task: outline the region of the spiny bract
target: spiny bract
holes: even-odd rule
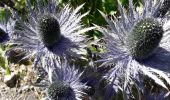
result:
[[[44,16],[41,18],[40,18],[38,26],[39,30],[39,36],[44,44],[44,45],[48,47],[53,45],[57,42],[59,41],[61,35],[60,30],[60,26],[57,20],[57,19],[50,15],[46,15]]]
[[[170,0],[164,0],[164,3],[163,1],[162,5],[154,15],[156,17],[162,17],[167,13],[170,8]]]
[[[144,59],[151,55],[153,52],[158,46],[161,39],[163,35],[163,29],[161,25],[160,26],[159,22],[153,19],[149,18],[145,19],[143,19],[136,24],[130,33],[129,35],[128,33],[127,42],[127,47],[132,56],[137,59]]]
[[[47,93],[48,91],[48,95],[50,99],[55,100],[60,100],[57,98],[64,98],[69,96],[72,90],[69,85],[65,84],[63,83],[65,82],[57,81],[53,83],[49,86]]]

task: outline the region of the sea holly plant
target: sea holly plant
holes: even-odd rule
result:
[[[161,9],[163,1],[158,1],[154,2],[153,0],[144,0],[142,12],[135,9],[133,4],[133,0],[129,0],[129,9],[127,13],[119,1],[118,6],[120,14],[120,19],[114,17],[114,19],[107,18],[107,16],[102,12],[100,12],[107,22],[109,27],[107,28],[102,27],[95,25],[99,31],[103,33],[105,42],[105,46],[107,51],[101,55],[102,59],[96,62],[104,62],[100,67],[106,67],[110,66],[112,67],[103,77],[108,80],[108,84],[106,87],[106,94],[105,98],[106,100],[110,99],[112,95],[121,91],[122,91],[124,99],[127,100],[135,97],[132,92],[132,86],[135,86],[138,92],[137,98],[141,100],[141,94],[143,94],[144,84],[143,78],[148,77],[153,80],[156,84],[161,86],[167,91],[169,91],[167,84],[170,85],[169,73],[170,69],[170,61],[169,63],[170,54],[169,43],[170,43],[169,39],[170,35],[168,31],[169,27],[168,21],[168,17],[164,14],[156,11],[159,9]],[[154,15],[157,13],[161,14],[160,17]],[[164,13],[169,10],[163,9],[166,10]],[[115,64],[115,66],[112,65]]]
[[[81,77],[83,73],[84,72],[79,72],[79,70],[75,69],[75,66],[70,66],[66,59],[55,60],[59,58],[56,58],[55,56],[48,58],[52,61],[48,62],[47,60],[46,65],[46,70],[48,74],[48,80],[50,81],[47,81],[44,83],[43,84],[48,87],[47,88],[46,90],[47,96],[46,98],[49,100],[82,100],[82,98],[86,95],[88,95],[83,91],[87,89],[88,89],[88,85],[87,87],[86,84],[81,82]]]
[[[16,13],[16,12],[13,13],[18,20],[21,25],[22,30],[18,30],[18,34],[16,38],[11,39],[11,43],[16,44],[18,44],[16,48],[20,48],[24,49],[28,53],[26,57],[30,57],[35,56],[34,65],[36,65],[38,61],[39,63],[46,62],[42,60],[46,58],[46,57],[50,57],[50,55],[55,55],[59,57],[68,56],[78,56],[75,50],[79,50],[80,48],[84,47],[83,41],[85,40],[85,36],[81,34],[90,30],[94,29],[94,27],[86,28],[85,29],[81,23],[81,19],[89,13],[80,14],[79,11],[83,6],[83,5],[78,6],[75,10],[68,5],[66,5],[62,8],[58,7],[56,0],[49,0],[47,4],[44,4],[41,0],[37,0],[35,1],[37,5],[32,9],[33,8],[31,4],[30,0],[27,0],[26,4],[28,9],[29,19],[27,22],[23,22]]]

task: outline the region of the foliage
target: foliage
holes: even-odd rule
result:
[[[6,51],[8,47],[3,46],[5,45],[0,45],[0,67],[1,67],[6,71],[4,72],[8,75],[11,73],[10,70],[8,61],[6,56],[5,55]]]

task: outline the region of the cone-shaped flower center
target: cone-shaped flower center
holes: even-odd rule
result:
[[[161,25],[160,26],[159,22],[154,20],[155,19],[148,18],[146,19],[144,19],[140,21],[134,26],[132,30],[129,34],[126,41],[127,43],[127,47],[131,55],[136,59],[144,59],[151,55],[152,53],[153,55],[153,52],[158,46],[161,40],[163,33],[163,29]]]
[[[60,81],[55,81],[57,82],[52,83],[49,87],[47,91],[48,93],[49,98],[51,98],[53,100],[60,100],[62,98],[66,98],[70,96],[71,96],[72,90],[69,85],[67,85]]]
[[[57,20],[57,19],[50,15],[46,15],[41,18],[40,19],[38,23],[39,36],[41,40],[44,44],[46,47],[50,47],[52,46],[60,40],[61,36],[60,30],[60,26]]]

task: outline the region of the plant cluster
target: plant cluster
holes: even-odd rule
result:
[[[168,15],[170,6],[170,0],[146,0],[136,3],[133,0],[123,1],[128,3],[127,5],[117,0],[114,1],[115,6],[109,9],[106,5],[111,6],[106,0],[99,0],[93,1],[83,0],[82,2],[78,2],[78,0],[32,0],[18,1],[16,0],[16,4],[13,2],[0,2],[0,3],[4,8],[2,16],[0,16],[1,20],[0,27],[0,65],[8,76],[11,74],[10,69],[10,63],[12,63],[9,59],[13,57],[11,52],[21,50],[22,56],[20,56],[19,62],[24,59],[31,59],[32,63],[32,66],[36,71],[39,66],[44,69],[40,72],[46,74],[49,77],[43,77],[45,82],[46,94],[46,99],[51,100],[109,100],[122,99],[126,100],[137,99],[141,100],[144,99],[164,99],[169,97],[170,81],[170,60],[169,62],[170,54],[170,19]],[[151,88],[158,88],[158,91],[152,91]],[[75,7],[76,3],[80,6]],[[25,15],[24,15],[20,12],[25,12]],[[19,8],[18,4],[22,4]],[[108,13],[109,15],[103,14]]]

